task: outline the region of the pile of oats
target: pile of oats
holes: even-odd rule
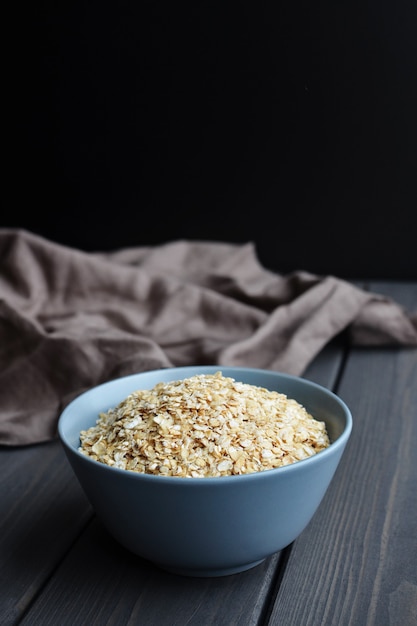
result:
[[[286,395],[224,377],[220,371],[212,375],[198,375],[168,383],[161,382],[152,389],[135,391],[114,408],[100,415],[95,426],[80,432],[80,451],[98,461],[119,468],[149,474],[184,477],[213,477],[253,473],[287,465],[318,453],[330,445],[324,422],[316,420],[295,399],[289,399]]]

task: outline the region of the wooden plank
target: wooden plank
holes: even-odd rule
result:
[[[281,553],[276,554],[254,569],[232,576],[208,579],[189,578],[168,574],[130,553],[113,541],[98,521],[94,521],[80,537],[28,611],[21,624],[61,625],[118,623],[118,625],[138,623],[148,626],[174,626],[212,624],[228,626],[232,624],[253,625],[262,623],[264,607],[269,605],[269,596],[276,583],[283,559]],[[332,346],[320,355],[309,370],[309,376],[322,384],[331,383],[341,362],[341,346]]]
[[[340,466],[320,508],[309,527],[293,545],[284,576],[270,615],[270,624],[334,625],[416,626],[417,607],[417,349],[354,349],[348,359],[338,392],[351,408],[354,421],[353,433]],[[410,310],[417,310],[417,283],[404,283],[393,286],[382,283],[370,284],[371,290],[391,296]]]
[[[0,606],[0,623],[4,626],[16,623],[32,601],[63,556],[92,515],[91,509],[63,454],[60,443],[56,441],[48,444],[18,448],[1,447],[0,452],[0,575],[1,583]]]
[[[236,623],[254,624],[261,608],[259,603],[268,591],[271,580],[279,555],[275,555],[256,568],[237,575],[220,578],[188,578],[167,573],[127,551],[111,538],[99,522],[95,521],[80,538],[47,586],[43,594],[21,624],[39,623],[63,626],[77,624],[97,624],[112,623],[116,624],[141,623],[151,626],[194,624],[230,624],[229,616],[231,612],[236,616]]]

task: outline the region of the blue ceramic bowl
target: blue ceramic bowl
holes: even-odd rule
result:
[[[120,378],[95,387],[79,396],[68,405],[60,416],[58,427],[59,436],[74,472],[100,520],[112,536],[127,549],[168,571],[183,575],[205,577],[229,575],[252,568],[269,556],[291,544],[306,527],[319,506],[337,468],[351,433],[352,421],[350,410],[338,396],[321,386],[302,378],[260,369],[209,366],[194,366],[156,370]],[[80,431],[94,425],[99,414],[116,405],[137,389],[151,389],[157,382],[177,380],[199,374],[214,373],[219,370],[236,380],[278,391],[298,401],[316,418],[325,422],[331,443],[328,448],[311,457],[280,468],[244,475],[197,478],[147,475],[111,467],[87,457],[78,451]]]

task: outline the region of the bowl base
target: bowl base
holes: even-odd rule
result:
[[[208,569],[172,567],[161,563],[155,563],[159,568],[170,573],[183,576],[194,577],[221,577],[236,574],[253,568],[262,563],[266,559],[264,558],[253,562],[229,568],[208,568]]]

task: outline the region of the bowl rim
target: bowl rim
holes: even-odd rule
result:
[[[306,465],[323,460],[329,455],[333,455],[337,448],[345,447],[350,436],[353,426],[353,420],[350,408],[342,398],[326,387],[320,384],[303,377],[274,370],[241,366],[209,365],[188,365],[147,370],[111,379],[85,390],[77,395],[64,407],[58,418],[57,429],[58,437],[66,452],[76,456],[79,460],[92,465],[98,470],[129,477],[134,480],[148,481],[160,484],[167,483],[171,484],[176,483],[192,485],[226,484],[238,481],[259,480],[260,476],[271,476],[277,473],[281,475],[303,471]],[[339,405],[345,415],[345,425],[343,430],[335,441],[331,442],[330,446],[314,455],[287,465],[246,474],[206,477],[165,476],[154,474],[147,474],[110,466],[95,460],[79,451],[77,447],[70,442],[65,431],[65,423],[69,414],[76,408],[77,404],[85,401],[90,395],[94,395],[102,389],[125,383],[131,380],[136,380],[142,376],[156,376],[160,373],[166,375],[175,374],[174,380],[197,374],[212,373],[220,371],[225,375],[233,376],[232,372],[246,374],[267,375],[303,385],[329,397]]]

